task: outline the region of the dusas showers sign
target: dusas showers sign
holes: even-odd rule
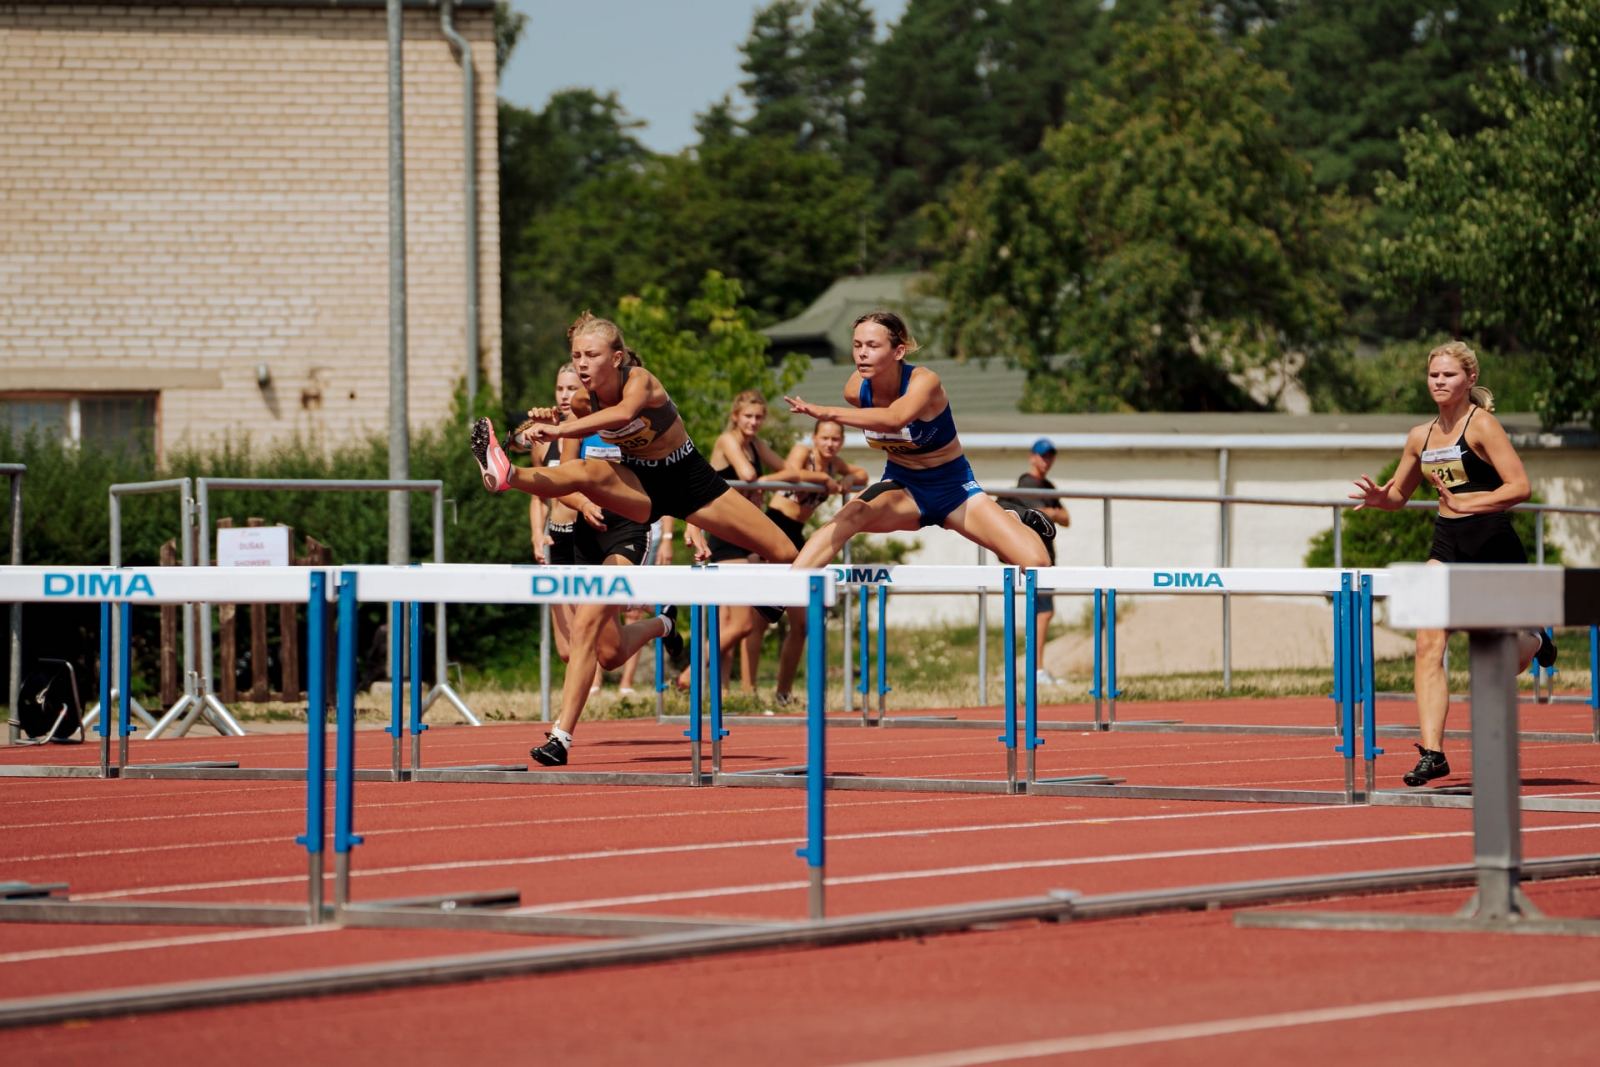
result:
[[[219,567],[289,567],[289,529],[285,526],[262,527],[224,528],[217,530],[217,559]]]

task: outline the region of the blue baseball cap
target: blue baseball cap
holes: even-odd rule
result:
[[[1032,454],[1043,455],[1054,454],[1057,450],[1049,438],[1040,438],[1032,445],[1031,450]]]

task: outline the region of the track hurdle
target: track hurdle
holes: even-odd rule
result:
[[[1466,630],[1470,637],[1472,717],[1474,856],[1477,890],[1456,916],[1383,913],[1249,912],[1236,916],[1237,925],[1253,927],[1362,930],[1501,931],[1520,929],[1532,932],[1600,935],[1600,919],[1547,919],[1522,892],[1521,811],[1528,807],[1522,798],[1519,759],[1518,641],[1522,632],[1551,625],[1579,626],[1600,624],[1600,569],[1483,565],[1401,565],[1391,566],[1391,619],[1407,629]]]
[[[1128,798],[1318,804],[1355,802],[1359,797],[1354,788],[1355,705],[1360,702],[1361,680],[1371,675],[1359,669],[1362,647],[1370,648],[1370,636],[1362,643],[1359,626],[1359,599],[1351,600],[1355,576],[1349,571],[1330,569],[1268,569],[1222,568],[1175,570],[1144,568],[1058,568],[1028,570],[1025,581],[1026,606],[1024,742],[1028,759],[1026,787],[1031,794],[1075,796],[1119,796]],[[1096,594],[1115,591],[1138,593],[1202,595],[1226,594],[1324,596],[1335,598],[1336,610],[1343,606],[1343,629],[1336,618],[1335,635],[1336,677],[1346,677],[1339,704],[1346,788],[1342,791],[1128,785],[1102,778],[1101,783],[1037,777],[1035,752],[1044,742],[1038,735],[1036,673],[1038,662],[1038,638],[1033,628],[1036,598],[1041,591]],[[1196,724],[1185,731],[1182,724],[1113,724],[1118,728],[1173,732],[1276,732],[1271,728],[1244,728]],[[1365,700],[1365,717],[1370,719],[1371,698]],[[1363,616],[1370,625],[1370,607]]]
[[[427,564],[411,567],[357,567],[359,600],[392,603],[601,603],[622,606],[639,603],[697,604],[704,608],[728,605],[770,604],[783,607],[810,606],[810,594],[803,580],[810,573],[781,567],[696,568],[678,567],[631,568]],[[690,696],[694,707],[687,734],[691,767],[688,773],[656,772],[614,772],[513,768],[452,767],[429,768],[420,764],[420,740],[413,734],[413,750],[419,754],[410,775],[415,781],[550,784],[703,786],[713,778],[702,769],[703,690]],[[692,655],[703,655],[699,640],[707,626],[705,611],[691,611]],[[691,674],[701,680],[709,666],[702,661]],[[826,586],[827,607],[833,604],[832,576]],[[720,695],[716,695],[713,714],[720,720]],[[713,727],[713,735],[721,731],[720,721]]]

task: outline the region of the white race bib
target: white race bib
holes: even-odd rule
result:
[[[1468,482],[1462,458],[1462,450],[1458,444],[1449,447],[1425,450],[1421,455],[1422,466],[1425,473],[1435,475],[1447,489]]]
[[[912,450],[915,446],[908,426],[897,431],[887,433],[867,430],[865,436],[867,443],[871,448],[893,452],[903,452]]]

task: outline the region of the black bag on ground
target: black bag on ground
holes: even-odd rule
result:
[[[23,732],[30,738],[64,744],[81,743],[82,738],[71,736],[80,732],[82,724],[81,706],[71,670],[65,664],[38,668],[25,677],[20,688],[16,717]]]

